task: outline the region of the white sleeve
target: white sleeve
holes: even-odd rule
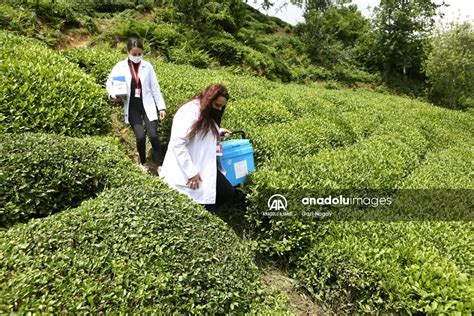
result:
[[[186,144],[190,143],[187,135],[192,125],[197,119],[199,114],[194,111],[189,111],[189,108],[182,111],[178,110],[174,117],[173,122],[169,145],[169,149],[172,150],[177,160],[178,164],[188,179],[191,178],[199,173],[199,169],[193,162]]]
[[[151,83],[151,88],[154,100],[158,110],[165,110],[166,108],[165,102],[161,93],[159,84],[153,66],[150,65],[151,69],[151,80],[150,85]]]
[[[113,68],[109,74],[106,81],[106,89],[109,96],[114,96],[114,92],[113,88],[112,77],[116,75],[120,66],[118,65],[121,63],[117,63]]]

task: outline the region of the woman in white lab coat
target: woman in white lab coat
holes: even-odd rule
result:
[[[141,42],[136,38],[132,38],[127,42],[128,57],[115,65],[108,77],[106,84],[107,90],[111,99],[117,102],[123,102],[124,110],[125,123],[130,123],[133,129],[136,139],[136,144],[140,159],[140,166],[144,171],[148,171],[149,167],[146,158],[146,133],[152,145],[154,159],[159,167],[162,164],[163,158],[157,131],[158,125],[158,110],[160,120],[164,119],[166,114],[165,110],[166,108],[153,66],[149,62],[142,60],[143,46]],[[127,96],[121,97],[115,95],[112,78],[118,76],[124,76],[127,87]],[[146,132],[143,125],[143,121],[145,122]]]
[[[213,84],[181,106],[174,116],[169,144],[164,160],[160,176],[166,182],[195,201],[205,206],[207,210],[214,211],[216,205],[220,205],[234,195],[235,190],[227,179],[218,159],[222,153],[221,136],[228,135],[229,131],[220,127],[221,118],[224,112],[229,96],[226,86],[219,84]]]

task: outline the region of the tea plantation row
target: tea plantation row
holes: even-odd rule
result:
[[[249,312],[265,306],[260,276],[249,249],[226,224],[155,178],[145,175],[108,139],[88,138],[78,139],[55,135],[22,133],[24,134],[1,134],[2,180],[2,225],[31,216],[59,213],[23,224],[18,224],[0,232],[0,311],[69,313],[74,312],[120,312],[145,313],[159,310],[164,312],[203,313]]]
[[[5,31],[0,31],[0,80],[2,84],[0,88],[0,126],[2,132],[47,131],[71,136],[90,135],[97,135],[106,132],[109,126],[108,119],[108,113],[103,92],[87,75],[80,71],[78,67],[70,63],[66,59],[39,42],[23,37],[17,36]]]

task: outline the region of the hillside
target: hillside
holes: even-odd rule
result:
[[[96,1],[39,1],[37,5],[32,1],[9,0],[1,4],[0,27],[20,34],[37,38],[56,48],[105,46],[111,48],[124,49],[124,43],[131,36],[136,36],[142,39],[148,52],[169,62],[180,64],[187,64],[202,68],[225,68],[234,73],[242,73],[265,77],[271,80],[302,83],[323,80],[337,80],[348,84],[363,83],[373,84],[379,81],[378,77],[355,67],[337,67],[333,69],[325,68],[312,63],[302,41],[295,33],[294,27],[276,18],[267,16],[241,1],[210,2],[205,8],[195,7],[183,1],[173,5],[165,1],[154,5],[149,1],[138,1],[138,6],[132,1],[123,0],[110,2]]]

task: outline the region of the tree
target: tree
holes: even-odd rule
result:
[[[159,3],[163,6],[172,6],[176,12],[178,12],[184,23],[187,23],[198,29],[204,30],[225,31],[229,33],[236,33],[240,28],[245,20],[246,11],[244,5],[241,0],[225,0],[221,1],[211,0],[161,0]]]
[[[440,103],[451,108],[456,109],[465,107],[469,98],[474,98],[474,33],[473,26],[466,22],[462,24],[451,24],[448,30],[445,32],[438,31],[431,41],[431,49],[425,62],[424,66],[430,87],[430,98],[437,103]]]
[[[353,5],[346,6],[342,5],[333,4],[322,11],[311,7],[307,8],[304,15],[305,19],[305,23],[296,28],[298,33],[307,46],[310,57],[314,62],[322,64],[351,63],[352,59],[351,52],[352,48],[357,40],[363,33],[367,32],[370,26],[368,20],[357,10],[357,6]]]
[[[445,3],[437,4],[430,0],[381,0],[380,5],[375,8],[375,26],[378,37],[376,45],[376,49],[381,58],[382,63],[381,67],[384,73],[385,78],[394,73],[401,73],[406,80],[409,76],[414,77],[421,75],[421,67],[424,56],[424,44],[429,35],[432,31],[434,24],[434,18],[437,14],[437,9]]]

